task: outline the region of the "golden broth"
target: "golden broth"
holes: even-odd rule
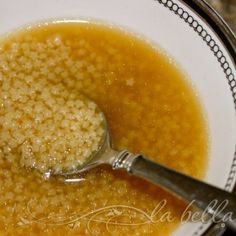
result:
[[[114,148],[119,149],[124,148],[136,153],[142,153],[161,163],[197,178],[203,178],[207,162],[207,134],[203,114],[196,95],[183,74],[168,57],[142,40],[134,36],[117,29],[92,23],[74,23],[66,23],[49,24],[24,30],[2,40],[0,45],[0,155],[0,234],[11,235],[167,235],[175,229],[186,206],[179,200],[157,187],[137,178],[132,177],[121,171],[114,171],[109,167],[96,168],[81,176],[81,183],[63,183],[59,177],[53,177],[45,181],[37,171],[21,167],[20,162],[21,148],[16,149],[13,140],[24,142],[25,136],[37,131],[35,126],[23,129],[22,125],[27,117],[26,110],[31,106],[28,113],[34,114],[35,95],[28,95],[37,88],[36,94],[40,94],[49,86],[61,86],[62,90],[58,95],[61,102],[67,94],[82,92],[97,103],[107,116]],[[174,219],[170,222],[157,220],[168,210]],[[155,207],[163,200],[167,200],[167,204],[159,213]],[[43,119],[47,113],[47,109],[38,113]],[[56,119],[57,114],[48,108]],[[16,96],[20,90],[20,96]]]

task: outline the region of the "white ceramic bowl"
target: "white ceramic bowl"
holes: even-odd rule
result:
[[[198,6],[202,5],[207,11],[211,11],[203,1],[201,4],[196,4],[196,0],[187,1],[173,0],[79,0],[23,0],[19,1],[11,0],[0,0],[0,34],[3,34],[21,26],[43,20],[59,18],[73,18],[77,19],[84,18],[98,19],[122,26],[140,34],[151,40],[162,48],[175,59],[188,75],[197,90],[205,110],[209,127],[210,137],[210,144],[209,165],[205,181],[222,188],[231,191],[234,185],[236,177],[236,156],[235,152],[236,140],[236,118],[235,114],[236,100],[236,70],[235,66],[236,54],[232,44],[228,39],[234,38],[219,18],[212,21],[210,17]],[[200,223],[186,223],[180,226],[174,233],[174,235],[201,235],[209,225],[203,225]],[[228,35],[223,34],[222,29],[228,31]]]

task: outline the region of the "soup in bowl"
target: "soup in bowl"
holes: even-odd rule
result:
[[[183,232],[199,234],[207,225],[201,226],[201,218],[196,223],[186,216],[190,208],[185,203],[156,186],[105,166],[97,168],[81,175],[74,175],[75,183],[64,182],[64,178],[56,176],[45,179],[43,174],[52,168],[59,169],[78,162],[83,153],[87,153],[97,146],[85,134],[91,125],[99,123],[90,106],[81,106],[83,95],[94,101],[105,114],[110,128],[113,147],[117,149],[127,148],[136,153],[144,153],[156,161],[179,171],[222,187],[233,188],[234,173],[231,167],[234,155],[235,133],[234,97],[227,82],[234,74],[234,64],[223,43],[219,41],[220,50],[232,71],[227,78],[214,54],[192,29],[185,29],[182,21],[175,23],[175,19],[160,3],[150,2],[146,6],[142,0],[132,16],[122,18],[123,11],[131,9],[133,1],[129,1],[127,8],[110,4],[105,0],[96,5],[94,1],[75,3],[69,1],[54,5],[54,1],[39,4],[39,11],[31,16],[32,4],[25,0],[29,15],[25,18],[18,14],[20,21],[5,22],[2,33],[31,22],[30,27],[25,27],[2,37],[1,42],[0,69],[1,83],[1,187],[1,216],[0,229],[3,234],[69,235],[169,235],[172,231],[176,234]],[[67,15],[75,17],[61,20],[48,20],[43,23],[32,23],[51,17],[60,17]],[[143,7],[146,12],[150,12],[150,16],[146,15],[140,23],[136,14]],[[171,33],[158,19],[167,19],[166,23],[176,27]],[[101,131],[95,127],[94,137],[101,135]],[[158,27],[154,30],[152,17],[156,17],[155,21]],[[55,12],[50,10],[50,4],[57,7]],[[214,32],[207,28],[209,33],[214,36]],[[169,38],[173,32],[175,38]],[[183,37],[177,36],[182,31]]]

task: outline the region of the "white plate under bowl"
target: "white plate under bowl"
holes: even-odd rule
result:
[[[54,0],[0,0],[0,34],[3,34],[21,26],[46,19],[59,18],[87,18],[103,20],[127,28],[144,36],[163,48],[168,54],[172,56],[188,75],[198,93],[206,112],[207,121],[209,126],[210,142],[209,165],[205,181],[219,187],[231,191],[235,183],[236,175],[236,156],[235,152],[236,140],[236,83],[235,52],[220,30],[215,28],[206,15],[201,13],[194,4],[194,0],[189,1],[171,0]],[[188,235],[201,235],[208,226],[199,222],[197,223],[186,223],[180,226],[173,234],[177,236]]]

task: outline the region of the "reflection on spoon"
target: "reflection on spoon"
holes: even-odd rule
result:
[[[75,183],[81,182],[86,180],[83,178],[75,178],[73,179],[65,179],[65,182],[70,183],[77,182]]]

